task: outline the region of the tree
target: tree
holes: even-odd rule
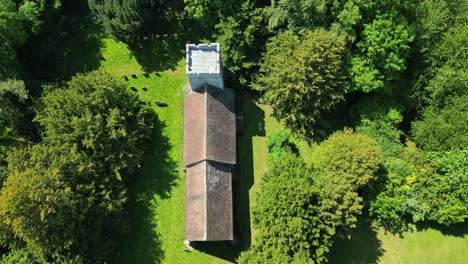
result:
[[[374,172],[376,171],[381,160],[381,149],[377,142],[372,138],[366,135],[355,133],[350,129],[346,129],[343,131],[339,131],[334,133],[325,141],[321,143],[316,155],[316,165],[327,177],[340,178],[344,178],[357,189],[363,187],[375,177]]]
[[[79,229],[82,225],[83,219],[87,212],[93,205],[93,196],[85,196],[86,192],[91,195],[89,186],[78,184],[79,178],[86,179],[93,169],[89,161],[85,162],[75,148],[64,145],[60,148],[40,144],[26,149],[19,149],[11,152],[8,159],[9,167],[8,176],[0,193],[0,213],[3,224],[7,226],[18,240],[25,242],[30,252],[39,258],[46,259],[47,256],[53,256],[62,255],[74,245],[73,241],[78,234],[83,231]],[[13,241],[0,241],[3,244],[11,244]]]
[[[366,25],[362,34],[362,39],[357,45],[360,51],[360,53],[352,59],[351,75],[356,90],[360,90],[367,92],[378,90],[382,90],[388,82],[399,78],[399,74],[406,68],[406,60],[409,54],[410,47],[409,45],[413,40],[413,34],[411,29],[406,21],[403,17],[381,16],[377,16],[372,23]]]
[[[445,106],[440,109],[435,106],[429,106],[424,112],[421,120],[418,120],[412,123],[412,132],[415,142],[423,149],[427,151],[447,151],[453,149],[464,149],[468,144],[468,139],[466,136],[468,132],[468,128],[466,125],[468,121],[468,117],[466,114],[468,110],[468,95],[457,97],[447,100]]]
[[[435,212],[429,218],[436,221],[441,224],[448,225],[459,223],[463,223],[468,217],[468,150],[455,150],[444,152],[431,152],[427,153],[427,157],[436,171],[436,176],[440,174],[439,183],[430,189],[438,189],[441,190],[437,193],[443,197],[443,202],[434,203]]]
[[[24,243],[32,254],[43,259],[51,259],[58,261],[81,256],[85,262],[106,262],[112,260],[118,238],[121,234],[122,209],[127,199],[126,184],[139,165],[153,130],[154,114],[149,107],[126,89],[125,84],[112,78],[108,73],[97,71],[84,75],[78,75],[68,82],[64,88],[47,88],[42,100],[35,120],[40,124],[43,141],[38,145],[13,151],[8,158],[8,176],[0,193],[0,242],[11,247],[18,243]]]
[[[220,21],[216,26],[216,37],[222,48],[222,52],[223,68],[226,79],[233,85],[240,85],[245,86],[249,85],[252,77],[258,70],[258,62],[260,59],[260,55],[265,45],[264,21],[261,9],[255,7],[249,0],[242,4],[241,11]]]
[[[0,263],[5,264],[48,264],[45,262],[41,261],[37,259],[25,249],[16,249],[1,257],[0,258]]]
[[[0,80],[9,77],[14,77],[14,65],[16,61],[16,52],[15,48],[19,45],[25,42],[29,35],[37,31],[41,24],[39,17],[40,11],[39,7],[36,3],[29,1],[23,1],[19,4],[12,0],[0,0]]]
[[[112,1],[89,0],[88,2],[91,10],[96,14],[97,18],[103,25],[106,30],[117,40],[127,42],[134,41],[138,36],[142,27],[144,15],[143,4],[149,1],[137,1],[133,0],[129,1],[112,0]]]
[[[418,48],[419,52],[424,55],[426,60],[429,59],[428,55],[436,44],[440,41],[443,34],[449,27],[451,23],[451,13],[445,0],[424,0],[416,7],[415,32],[415,44]]]
[[[184,0],[185,6],[185,10],[190,17],[200,22],[201,26],[211,31],[218,22],[223,19],[230,16],[234,16],[238,13],[241,6],[250,5],[250,0],[239,1],[227,0]],[[250,13],[244,13],[245,16],[250,16]]]
[[[413,147],[407,147],[401,157],[391,157],[386,160],[384,165],[387,173],[382,175],[383,179],[382,186],[375,189],[376,193],[370,195],[370,213],[383,225],[386,230],[397,233],[405,230],[408,219],[414,222],[423,221],[436,221],[440,224],[447,225],[464,222],[468,215],[468,208],[467,204],[468,196],[466,189],[468,182],[466,175],[466,151],[433,152],[425,153]]]
[[[403,149],[400,138],[402,136],[403,132],[399,130],[399,126],[403,120],[403,107],[397,102],[386,97],[372,96],[355,104],[357,121],[356,132],[368,135],[376,140],[381,147],[384,162],[387,158],[394,157],[399,157]]]
[[[89,7],[96,16],[97,20],[102,23],[107,32],[112,35],[114,39],[130,44],[134,44],[138,40],[142,39],[144,35],[154,31],[156,25],[160,30],[169,25],[168,21],[177,16],[170,7],[171,1],[143,0],[112,0],[108,1],[100,0],[88,0]]]
[[[271,6],[266,8],[266,15],[269,20],[269,29],[274,30],[278,28],[291,30],[297,33],[298,32],[320,26],[326,26],[326,23],[329,18],[328,13],[331,1],[321,0],[285,0],[283,1],[272,1]]]
[[[28,97],[28,93],[22,81],[12,80],[7,80],[5,81],[0,81],[0,187],[1,189],[3,180],[6,176],[6,164],[5,160],[8,147],[14,139],[15,137],[19,136],[18,132],[23,124],[23,118],[25,110],[25,102]]]
[[[154,113],[149,106],[140,100],[137,95],[129,93],[124,83],[115,79],[108,73],[100,71],[95,71],[85,75],[79,74],[67,84],[66,88],[54,90],[45,94],[41,100],[43,107],[38,111],[35,121],[39,123],[42,128],[41,132],[44,143],[60,145],[64,144],[77,145],[79,149],[94,159],[99,160],[103,170],[111,172],[120,181],[122,172],[126,175],[126,171],[132,172],[140,162],[147,142],[152,132],[154,121]]]
[[[257,203],[253,211],[253,221],[257,231],[256,240],[252,247],[246,252],[242,253],[239,262],[244,263],[312,263],[312,259],[317,263],[322,263],[325,259],[325,255],[331,245],[332,226],[323,226],[319,217],[320,212],[318,207],[319,193],[318,188],[314,186],[313,173],[300,158],[291,153],[286,151],[282,159],[278,159],[273,162],[262,179],[262,191],[258,194]]]
[[[28,98],[28,92],[26,89],[23,81],[9,79],[5,81],[0,81],[0,120],[9,125],[13,125],[15,120],[22,119],[20,118],[22,110],[24,111],[21,106]]]
[[[409,187],[415,178],[411,178],[412,172],[412,167],[410,163],[401,158],[395,157],[387,157],[384,163],[384,172],[380,175],[380,180],[370,191],[367,197],[369,206],[370,215],[376,218],[379,223],[388,231],[395,233],[402,233],[406,228],[407,223],[406,221],[408,217],[412,217],[408,209],[408,205],[407,201],[409,196],[408,191]]]
[[[319,172],[319,178],[317,182],[320,192],[321,199],[320,210],[323,220],[327,225],[336,227],[338,235],[347,235],[349,230],[354,227],[363,206],[363,199],[359,196],[358,192],[368,185],[370,181],[374,179],[381,159],[381,152],[380,147],[376,141],[369,136],[355,133],[349,129],[336,132],[330,136],[327,140],[321,143],[315,155],[315,165]]]
[[[285,133],[280,133],[270,139],[268,144],[269,154],[274,156],[269,159],[269,170],[262,179],[261,191],[258,195],[257,204],[253,211],[254,224],[257,230],[256,240],[252,247],[246,252],[241,254],[239,263],[322,263],[326,261],[326,256],[336,235],[346,235],[348,229],[353,227],[362,207],[362,198],[358,195],[357,190],[367,184],[375,171],[380,159],[380,150],[376,142],[367,136],[355,134],[350,130],[333,134],[327,141],[320,145],[316,155],[317,164],[315,169],[310,169],[300,157],[291,152],[291,145]]]
[[[305,33],[298,37],[289,32],[281,33],[267,44],[267,50],[260,65],[259,75],[252,87],[263,93],[263,100],[273,107],[275,117],[284,121],[286,126],[296,133],[308,137],[313,135],[313,126],[322,112],[330,109],[338,102],[342,100],[345,91],[342,70],[342,60],[345,50],[345,42],[343,38],[333,33],[321,29]]]

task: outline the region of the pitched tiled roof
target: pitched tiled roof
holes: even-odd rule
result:
[[[198,162],[205,160],[211,160],[229,164],[236,164],[236,122],[235,117],[234,94],[232,90],[227,88],[221,89],[206,85],[197,91],[191,91],[189,84],[185,89],[184,118],[184,149],[183,162],[185,166],[189,166]]]
[[[210,161],[204,161],[187,168],[186,175],[187,175],[186,188],[186,222],[185,239],[189,241],[196,241],[233,240],[233,215],[232,192],[232,180],[231,165]]]

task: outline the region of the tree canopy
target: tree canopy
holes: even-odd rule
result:
[[[0,235],[2,244],[11,246],[17,243],[25,243],[29,251],[37,257],[45,260],[51,258],[58,261],[79,256],[91,261],[105,261],[111,257],[112,249],[117,241],[112,240],[122,234],[117,225],[121,218],[120,214],[127,197],[125,183],[140,163],[149,138],[152,134],[154,114],[146,104],[140,101],[138,97],[127,90],[124,83],[116,80],[108,73],[98,71],[83,75],[79,75],[74,78],[63,88],[49,88],[41,101],[36,120],[42,128],[41,132],[43,140],[40,144],[14,150],[8,156],[8,176],[0,193],[0,230],[6,230],[6,234]]]
[[[257,204],[253,211],[254,219],[254,224],[257,230],[256,243],[247,251],[241,254],[240,263],[325,263],[334,238],[338,235],[346,235],[348,230],[354,226],[363,206],[357,190],[367,184],[373,176],[380,161],[380,149],[376,141],[367,136],[353,133],[350,129],[334,134],[326,141],[321,144],[316,154],[318,161],[315,168],[309,168],[302,158],[291,152],[291,144],[286,133],[282,132],[270,138],[269,147],[269,155],[274,155],[270,160],[268,172],[262,178],[262,190],[258,195]]]
[[[34,2],[30,1],[23,1],[19,4],[12,0],[0,0],[0,80],[6,78],[15,76],[16,54],[16,46],[22,44],[25,42],[29,35],[38,30],[41,23],[39,19],[40,10],[38,5]]]
[[[345,48],[345,39],[333,33],[323,30],[317,30],[304,33],[298,37],[291,32],[281,33],[267,44],[267,49],[260,66],[260,73],[252,87],[263,93],[263,99],[273,107],[274,116],[284,121],[285,125],[296,133],[308,137],[313,135],[313,127],[321,113],[332,108],[335,104],[343,99],[343,95],[346,90],[343,78],[343,71],[342,67]]]

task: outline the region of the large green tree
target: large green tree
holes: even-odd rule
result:
[[[251,248],[240,256],[239,263],[324,263],[334,238],[338,235],[347,235],[349,229],[354,227],[362,208],[362,200],[357,191],[371,181],[380,161],[380,149],[376,141],[365,135],[356,134],[349,130],[333,134],[327,141],[320,145],[315,157],[316,163],[314,169],[310,169],[301,158],[292,152],[292,147],[287,134],[282,132],[271,138],[268,146],[270,158],[268,171],[263,178],[261,191],[258,197],[257,204],[253,211],[254,219],[254,224],[257,229],[256,241]]]
[[[76,247],[74,240],[85,230],[82,223],[89,209],[93,207],[93,200],[96,199],[92,187],[85,183],[91,181],[92,164],[88,161],[84,162],[77,149],[67,145],[59,147],[40,144],[35,146],[10,152],[8,160],[9,165],[8,176],[0,193],[0,218],[17,240],[25,242],[30,252],[37,256],[45,259],[49,256],[59,257],[72,247]],[[12,241],[0,241],[3,244],[11,246]]]
[[[144,38],[148,34],[156,32],[161,33],[168,33],[169,21],[172,21],[177,15],[172,8],[173,3],[171,1],[145,0],[88,0],[89,7],[103,25],[107,32],[113,36],[117,40],[133,44]]]
[[[249,85],[253,75],[257,72],[261,53],[265,45],[266,34],[264,26],[265,20],[262,15],[262,9],[258,8],[249,0],[242,4],[241,11],[233,15],[223,19],[216,26],[216,31],[215,35],[222,48],[222,52],[223,68],[226,80],[233,87],[240,85],[245,86]]]
[[[41,101],[36,118],[41,128],[42,142],[38,145],[13,151],[8,158],[8,176],[0,193],[0,234],[2,244],[13,247],[23,242],[32,254],[45,259],[63,260],[78,256],[89,262],[105,262],[118,257],[113,255],[121,230],[122,210],[127,198],[125,184],[140,163],[153,129],[154,114],[148,106],[127,90],[124,83],[116,80],[108,73],[98,71],[83,75],[79,75],[74,78],[63,88],[48,88]]]
[[[377,170],[381,161],[381,149],[377,142],[372,138],[366,135],[355,133],[349,129],[336,132],[330,136],[327,140],[321,143],[315,155],[314,162],[316,167],[319,171],[319,177],[317,184],[319,187],[321,199],[320,210],[322,216],[323,222],[338,229],[337,233],[340,235],[346,235],[351,228],[354,228],[363,207],[363,198],[359,196],[358,192],[368,185],[371,181],[375,179]]]
[[[351,75],[354,85],[354,89],[368,92],[376,90],[382,90],[391,81],[398,80],[401,72],[406,69],[406,60],[409,54],[410,45],[414,37],[412,31],[404,17],[389,16],[379,16],[374,19],[371,24],[365,25],[362,35],[362,40],[357,43],[360,53],[352,59]]]
[[[322,263],[325,259],[325,255],[331,245],[331,239],[334,228],[321,223],[319,203],[319,191],[314,184],[313,173],[301,159],[290,152],[286,152],[281,159],[276,159],[271,165],[267,173],[263,176],[262,189],[257,198],[257,204],[253,211],[253,219],[257,232],[254,245],[248,251],[242,254],[239,260],[240,263],[312,263],[312,258],[317,263]]]
[[[132,171],[140,162],[149,136],[152,132],[154,118],[151,109],[134,94],[129,93],[125,84],[115,79],[108,73],[100,71],[95,71],[86,75],[79,74],[68,83],[65,88],[57,89],[46,93],[41,100],[42,106],[35,119],[42,128],[41,133],[44,143],[60,145],[64,144],[77,145],[79,149],[94,159],[99,160],[103,170],[111,173],[120,180],[122,171]]]
[[[341,101],[346,90],[344,85],[342,67],[345,48],[345,42],[343,38],[333,33],[321,29],[304,33],[298,37],[290,32],[281,33],[267,44],[267,49],[260,66],[260,73],[252,87],[263,93],[262,99],[273,107],[274,116],[284,121],[285,125],[298,134],[308,137],[313,135],[313,127],[319,117],[323,112],[332,108],[337,102]]]

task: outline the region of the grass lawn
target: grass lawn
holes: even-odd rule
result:
[[[352,238],[349,240],[345,239],[336,241],[331,253],[330,263],[347,263],[351,264],[364,263],[403,264],[409,263],[420,264],[464,264],[468,263],[468,227],[462,224],[449,227],[450,228],[434,227],[429,227],[419,228],[413,232],[405,232],[402,236],[386,233],[382,228],[376,231],[371,228],[368,222],[360,221],[357,228],[352,233]]]

